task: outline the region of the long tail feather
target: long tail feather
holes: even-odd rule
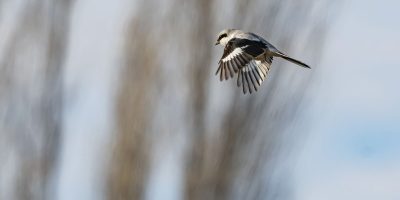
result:
[[[275,51],[274,56],[280,57],[286,60],[298,65],[302,67],[308,68],[312,68],[310,66],[300,61],[290,57],[281,52],[276,52]]]

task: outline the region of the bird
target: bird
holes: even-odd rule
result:
[[[263,38],[256,34],[251,32],[247,32],[237,29],[224,29],[218,34],[218,38],[215,45],[220,45],[224,47],[223,54],[218,64],[219,65],[215,75],[220,75],[220,81],[227,80],[231,77],[232,79],[237,72],[237,86],[242,87],[244,95],[249,91],[250,95],[253,91],[258,91],[258,89],[267,77],[274,57],[279,57],[305,68],[310,68],[310,66],[298,60],[291,57],[280,51],[275,47]]]

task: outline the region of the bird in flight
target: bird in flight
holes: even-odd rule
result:
[[[220,74],[220,80],[228,80],[230,76],[232,79],[236,73],[238,74],[237,79],[237,86],[243,88],[243,93],[246,94],[248,90],[251,93],[258,90],[262,83],[266,78],[269,72],[272,63],[273,57],[279,57],[306,68],[310,68],[308,65],[298,60],[294,59],[283,53],[261,37],[253,33],[235,29],[225,29],[219,33],[217,41],[215,45],[220,45],[224,46],[224,52],[219,62],[219,66],[215,75]]]

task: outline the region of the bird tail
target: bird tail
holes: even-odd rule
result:
[[[281,52],[274,52],[274,56],[280,57],[284,59],[300,66],[306,68],[311,68],[310,66],[300,61],[290,57],[285,54]]]

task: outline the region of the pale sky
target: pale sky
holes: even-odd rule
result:
[[[375,1],[351,0],[344,2],[339,14],[330,28],[324,57],[318,79],[313,88],[313,105],[310,113],[311,117],[312,128],[304,149],[298,158],[295,173],[295,195],[297,200],[400,200],[400,55],[400,11],[400,1],[393,0]]]

